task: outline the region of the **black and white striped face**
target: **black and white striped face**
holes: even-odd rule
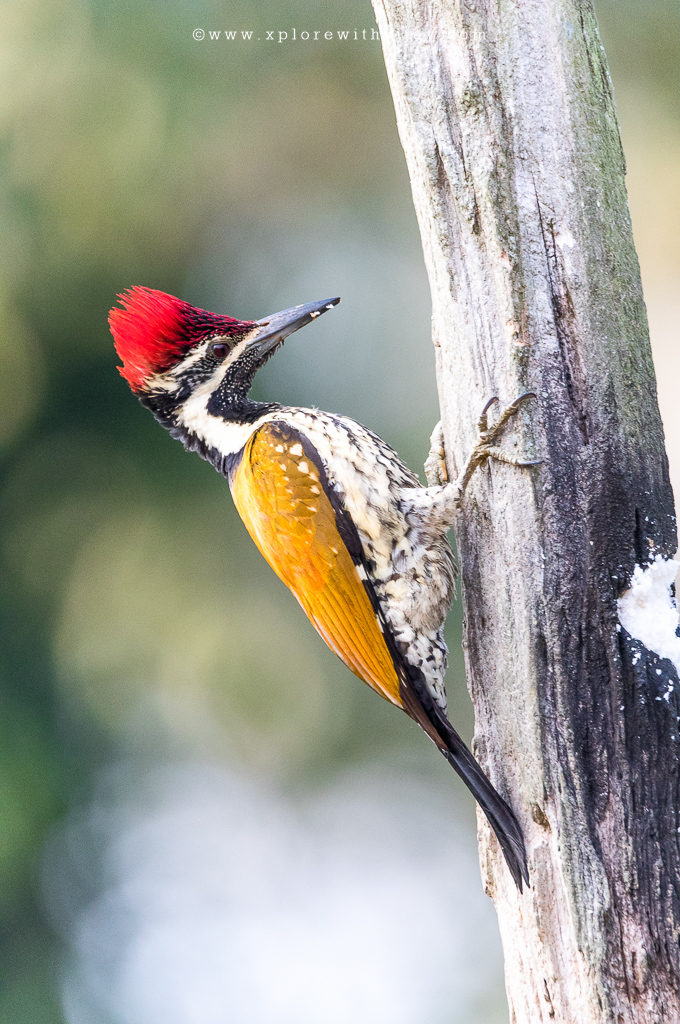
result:
[[[149,382],[149,390],[140,396],[142,403],[150,409],[159,421],[187,444],[192,439],[198,440],[200,449],[209,449],[226,456],[241,450],[253,428],[253,421],[262,411],[262,406],[248,400],[247,395],[257,370],[273,352],[274,348],[260,359],[252,344],[259,328],[255,328],[239,339],[212,338],[200,343],[181,361],[162,374],[155,375]]]
[[[287,336],[313,320],[339,302],[338,297],[291,308],[244,326],[245,330],[207,337],[195,342],[174,364],[147,377],[140,392],[141,400],[165,426],[179,430],[181,434],[194,436],[225,454],[240,449],[233,447],[241,438],[231,439],[232,431],[225,431],[224,423],[250,425],[264,409],[247,399],[256,371],[271,357]]]
[[[164,406],[181,405],[193,394],[199,391],[210,394],[220,386],[229,372],[241,379],[246,389],[250,386],[258,366],[247,356],[246,348],[260,328],[255,325],[247,331],[238,335],[219,335],[203,339],[195,343],[181,358],[168,368],[155,372],[145,379],[142,390],[142,397],[146,405],[154,407],[156,398]],[[241,371],[236,375],[235,370],[237,363]],[[250,380],[246,380],[249,371]]]

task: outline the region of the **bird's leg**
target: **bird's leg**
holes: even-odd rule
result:
[[[429,487],[418,490],[413,496],[413,507],[426,514],[429,522],[447,530],[460,510],[465,492],[476,469],[490,459],[518,467],[530,467],[540,464],[541,460],[522,460],[514,458],[496,445],[506,425],[516,414],[524,403],[536,395],[526,391],[504,409],[495,423],[489,426],[488,417],[490,408],[499,402],[496,396],[487,402],[480,415],[478,426],[478,440],[460,472],[454,481],[449,483],[445,460],[444,440],[441,422],[435,427],[431,439],[431,448],[424,466]]]

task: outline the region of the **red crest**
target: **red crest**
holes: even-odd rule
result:
[[[192,306],[183,300],[155,289],[135,286],[117,296],[121,306],[110,309],[109,322],[117,353],[123,364],[118,369],[134,391],[140,391],[148,377],[169,367],[185,354],[192,346],[208,337],[227,336],[244,332],[253,325],[253,321],[243,321],[212,313]]]

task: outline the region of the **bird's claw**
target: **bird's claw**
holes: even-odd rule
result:
[[[502,410],[496,422],[490,426],[488,420],[489,410],[500,401],[496,396],[487,401],[480,415],[478,440],[464,468],[456,482],[457,503],[461,502],[468,484],[476,468],[491,459],[513,466],[523,468],[540,465],[542,460],[525,460],[515,459],[500,448],[496,443],[510,419],[516,414],[524,403],[536,395],[532,392],[525,392]]]
[[[497,395],[488,400],[481,412],[478,425],[480,441],[487,445],[493,445],[510,419],[516,414],[524,403],[530,399],[536,397],[535,393],[529,391],[520,395],[503,410],[498,419],[491,427],[488,423],[488,411],[494,405],[500,402]]]
[[[479,455],[479,463],[488,459],[493,459],[502,463],[522,468],[536,466],[542,464],[543,460],[524,460],[516,459],[509,455],[498,447],[482,444],[477,446],[475,450]]]
[[[484,434],[488,431],[488,413],[491,407],[499,402],[498,396],[494,396],[488,400],[481,411],[478,422],[478,432],[480,436]]]

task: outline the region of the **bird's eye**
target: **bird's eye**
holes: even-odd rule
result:
[[[226,343],[217,341],[211,344],[210,349],[212,353],[217,359],[222,360],[226,357],[229,351],[229,347]]]

